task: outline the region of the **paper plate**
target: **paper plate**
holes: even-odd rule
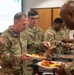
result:
[[[46,57],[43,57],[38,55],[26,54],[26,56],[28,56],[34,59],[46,59]]]

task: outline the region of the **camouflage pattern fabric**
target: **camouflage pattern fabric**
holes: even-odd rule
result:
[[[65,26],[64,27],[63,26],[61,30],[60,30],[62,38],[69,38],[69,34],[70,30]]]
[[[42,52],[43,48],[45,51],[46,47],[45,49],[43,45],[41,42],[43,42],[44,38],[44,34],[42,29],[41,28],[37,26],[33,29],[32,29],[28,26],[26,30],[24,31],[24,35],[26,32],[27,36],[27,45],[28,43],[27,49],[28,47],[28,53],[35,53],[35,54],[40,53],[41,50]]]
[[[22,54],[27,52],[27,40],[26,36],[23,38],[22,34],[19,34],[13,31],[12,28],[10,28],[8,29],[2,33],[1,37],[4,39],[4,43],[5,47],[4,46],[5,50],[4,48],[5,51],[0,55],[1,57],[2,62],[1,65],[2,66],[1,70],[6,70],[4,71],[6,75],[24,75],[26,74],[22,74],[23,66],[24,63],[22,62],[20,58]],[[3,50],[0,50],[0,54],[2,51]],[[10,72],[10,74],[7,73]]]
[[[67,75],[74,75],[74,61],[69,65],[68,64],[65,68],[65,71]],[[72,59],[74,60],[74,58]]]
[[[43,42],[43,39],[44,39],[44,33],[43,33],[43,30],[40,27],[36,26],[34,29],[31,29],[28,25],[26,30],[23,32],[23,36],[26,33],[27,34],[27,51],[29,54],[33,54],[34,53],[34,54],[39,54],[41,51],[45,51],[47,49],[44,47],[43,43],[40,42]],[[28,70],[29,70],[29,72],[26,70],[24,71],[26,73],[27,72],[28,73],[27,75],[32,75],[33,72],[33,67],[29,66],[29,65],[32,65],[39,61],[38,60],[29,60],[29,61],[26,61],[26,64],[24,65],[26,68],[27,69],[27,65],[29,67]],[[30,74],[29,73],[30,73]]]
[[[61,36],[63,38],[69,38],[69,34],[70,30],[65,26],[60,30]],[[63,47],[63,49],[66,53],[66,51],[70,51],[70,48]]]
[[[44,35],[44,40],[47,41],[48,41],[52,44],[56,45],[57,46],[57,50],[56,51],[54,50],[52,54],[61,54],[63,50],[62,45],[64,43],[61,42],[62,38],[60,31],[56,32],[53,28],[54,27],[49,27],[51,28],[47,29]]]

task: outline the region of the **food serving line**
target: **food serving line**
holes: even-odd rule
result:
[[[51,60],[49,59],[45,59],[48,60],[53,61],[55,64],[55,62],[62,63],[66,64],[66,65],[71,63],[73,59],[73,54],[69,55],[68,54],[66,55],[62,54],[64,55],[57,55],[53,56]],[[53,70],[54,69],[49,67],[45,67],[41,65],[41,62],[39,62],[37,63],[38,67],[38,71],[42,73],[42,74],[39,75],[57,75],[55,71]],[[58,68],[59,67],[54,67],[54,68]]]

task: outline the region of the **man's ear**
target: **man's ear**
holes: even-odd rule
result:
[[[72,20],[74,17],[73,18],[73,13],[71,12],[68,13],[70,19]]]
[[[14,20],[14,23],[17,24],[17,20]]]

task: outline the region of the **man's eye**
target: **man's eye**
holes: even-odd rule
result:
[[[40,18],[38,17],[36,18],[30,18],[33,20],[38,20]]]

